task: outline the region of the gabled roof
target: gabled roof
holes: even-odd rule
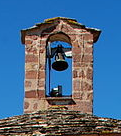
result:
[[[26,114],[18,116],[16,116],[0,120],[0,133],[2,136],[5,135],[32,135],[37,134],[42,136],[47,135],[72,135],[81,135],[83,136],[83,134],[111,134],[109,133],[115,134],[120,133],[121,135],[121,120],[112,119],[108,118],[103,118],[95,116],[89,114],[85,114],[78,111],[73,111],[69,110],[62,106],[61,107],[57,106],[58,107],[52,107],[47,110],[43,111],[39,111],[34,113]]]
[[[26,33],[26,32],[36,29],[42,29],[42,27],[46,26],[46,24],[48,28],[49,26],[48,25],[53,25],[51,24],[57,23],[55,24],[59,23],[60,20],[62,20],[66,22],[71,25],[78,26],[80,28],[82,28],[86,30],[91,32],[94,36],[94,43],[97,41],[101,32],[101,30],[95,28],[91,28],[87,27],[84,25],[80,23],[78,23],[76,19],[67,18],[63,17],[54,17],[56,18],[45,19],[44,22],[35,24],[34,26],[26,29],[21,30],[21,38],[22,44],[25,44],[25,39],[24,41]]]

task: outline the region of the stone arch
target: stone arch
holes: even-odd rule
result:
[[[72,45],[71,42],[71,38],[66,34],[62,32],[56,32],[48,36],[47,41],[46,39],[46,43],[48,46],[48,42],[61,41],[68,43],[71,45]]]
[[[55,42],[59,42],[61,44],[62,42],[63,47],[68,48],[69,48],[69,45],[71,49],[72,47],[71,40],[69,36],[66,34],[62,32],[56,32],[48,36],[46,43],[46,48],[50,43],[50,45],[53,49],[53,43]],[[61,73],[61,78],[62,78],[62,74],[66,79],[68,77],[70,80],[68,80],[68,81],[70,85],[70,87],[68,87],[68,88],[68,92],[63,92],[62,96],[63,94],[63,96],[67,95],[65,96],[71,96],[72,94],[72,79],[71,79],[72,75],[72,58],[69,58],[69,60],[67,60],[66,56],[65,59],[67,61],[69,65],[68,70]],[[49,74],[47,58],[46,61],[46,93],[47,97],[49,93],[48,94],[48,90],[49,90],[54,87],[53,85],[54,83],[55,87],[57,87],[57,83],[58,85],[60,84],[61,85],[63,86],[63,89],[67,90],[67,89],[64,88],[67,88],[67,85],[64,85],[67,83],[63,83],[56,79],[57,82],[55,84],[55,82],[54,78],[51,79],[51,83],[52,83],[50,86],[52,87],[49,89],[47,89],[47,84],[48,86],[47,79],[49,78],[47,78]],[[52,72],[51,75],[53,77],[59,77],[60,75],[59,73],[61,72],[56,72],[52,70],[54,69],[51,69]],[[53,61],[55,57],[54,57],[52,58],[51,59],[51,63],[55,62]],[[67,74],[64,73],[67,72]],[[49,80],[48,82],[50,83]],[[58,83],[59,82],[60,82],[59,84]],[[56,73],[56,76],[55,75]]]

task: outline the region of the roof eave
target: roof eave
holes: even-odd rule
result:
[[[93,34],[93,43],[96,43],[98,40],[101,33],[101,30],[96,28],[91,28],[87,27],[85,28]]]
[[[65,20],[69,23],[80,27],[87,30],[88,31],[92,33],[94,38],[93,37],[93,42],[96,43],[97,42],[99,37],[101,33],[101,30],[95,28],[91,28],[85,27],[86,26],[82,24],[77,22],[75,19],[73,19],[62,17],[54,17],[56,18],[52,18],[44,20],[45,21],[41,23],[37,23],[35,26],[25,29],[21,30],[21,40],[22,44],[25,44],[25,38],[26,32],[30,31],[31,30],[36,29],[43,26],[47,24],[53,24],[55,20],[62,20],[60,19]]]

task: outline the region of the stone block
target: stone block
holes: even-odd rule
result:
[[[77,55],[73,55],[73,61],[76,62],[80,62],[81,60],[81,55],[75,54]]]
[[[43,70],[44,71],[39,71],[39,77],[38,78],[40,79],[45,78],[45,71]]]
[[[85,70],[81,70],[79,73],[79,77],[81,78],[85,78],[86,77],[84,71]]]
[[[93,35],[91,34],[85,34],[84,36],[84,40],[87,41],[93,40]]]
[[[42,45],[46,45],[46,39],[44,40],[40,40],[40,44]]]
[[[38,90],[38,97],[41,98],[45,98],[45,90]]]
[[[25,67],[26,69],[26,71],[37,70],[38,70],[38,64],[32,63],[26,63]]]
[[[77,41],[73,41],[72,46],[75,47],[79,47],[78,41],[76,40]]]
[[[92,54],[93,52],[93,48],[91,47],[86,47],[85,49],[84,47],[84,52],[87,54]]]
[[[37,48],[32,46],[29,47],[27,46],[25,51],[27,55],[28,54],[33,54],[37,55]]]
[[[29,102],[25,102],[24,105],[24,109],[28,109],[30,104]]]
[[[85,55],[82,57],[82,61],[85,62],[93,62],[93,56],[91,55]]]
[[[81,67],[81,62],[73,62],[73,68],[76,67]]]
[[[81,80],[73,80],[73,87],[74,91],[80,91],[81,89],[81,85],[79,84],[81,84],[80,81]]]
[[[36,90],[38,86],[38,80],[36,79],[26,79],[25,82],[25,91],[27,91]]]
[[[73,93],[73,98],[76,99],[76,98],[82,100],[84,99],[84,93],[85,92],[77,91]]]
[[[39,69],[41,70],[45,70],[45,65],[43,64],[39,64]]]
[[[26,91],[25,94],[25,98],[37,98],[38,94],[37,95],[37,91],[32,90],[30,91]]]
[[[92,89],[92,85],[91,85],[88,83],[84,81],[82,81],[81,84],[81,90],[84,91],[91,91]]]
[[[36,110],[37,110],[38,106],[38,105],[37,101],[35,104],[34,102],[33,109]]]
[[[76,39],[76,35],[70,35],[71,39],[71,41],[75,41]]]
[[[31,40],[25,40],[25,45],[32,44],[33,41]]]
[[[32,86],[32,82],[30,81],[25,81],[25,89],[27,87],[31,87]]]
[[[27,54],[25,57],[25,61],[26,63],[33,62],[35,63],[38,62],[38,56],[36,54],[36,56],[32,54]]]
[[[45,96],[45,91],[43,90],[33,90],[29,91],[26,91],[25,94],[25,98],[44,98]]]
[[[78,77],[77,72],[76,70],[73,70],[73,78],[77,78]]]
[[[87,79],[92,80],[93,78],[93,69],[88,68],[87,71],[86,75]]]
[[[73,106],[73,110],[80,111],[83,113],[90,113],[88,114],[92,113],[92,102],[88,101],[81,101],[77,99],[75,99],[76,105]]]
[[[36,79],[37,77],[37,73],[39,72],[35,71],[26,71],[26,73],[25,74],[27,75],[25,75],[26,79]]]
[[[45,87],[45,81],[43,81],[39,80],[39,85],[40,89],[41,87]]]
[[[72,49],[72,53],[75,54],[81,54],[82,53],[82,49],[79,47],[75,47]]]
[[[92,101],[93,99],[93,92],[88,92],[87,94],[87,98],[85,99]]]

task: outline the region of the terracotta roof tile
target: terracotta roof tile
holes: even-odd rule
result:
[[[64,108],[59,108],[55,107],[57,108],[51,108],[45,111],[39,111],[34,113],[21,115],[20,116],[16,116],[0,120],[0,134],[3,135],[32,135],[36,134],[47,135],[69,135],[74,134],[72,135],[85,134],[94,134],[113,133],[120,133],[121,135],[121,120],[112,119],[108,118],[103,118],[95,116],[89,114],[85,114],[78,111],[74,111],[68,110]]]

